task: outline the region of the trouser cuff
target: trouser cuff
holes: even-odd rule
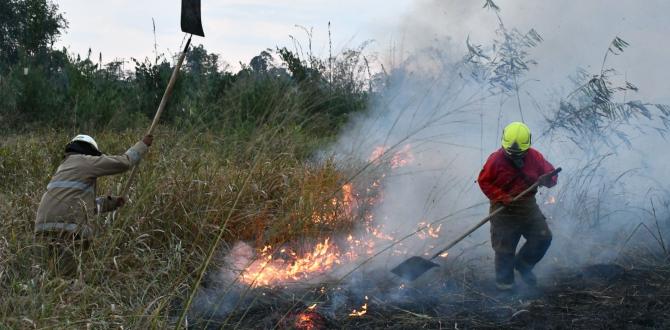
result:
[[[495,257],[496,281],[497,283],[507,285],[512,285],[514,282],[514,254],[496,252]]]

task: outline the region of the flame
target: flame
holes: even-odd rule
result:
[[[449,254],[448,252],[443,252],[445,253],[440,254],[440,257],[445,258],[447,258]]]
[[[288,254],[296,259],[289,261],[281,259],[274,259],[269,246],[260,251],[260,257],[256,260],[243,271],[240,278],[242,282],[254,287],[263,286],[269,286],[307,279],[330,270],[335,265],[340,263],[339,256],[339,252],[337,246],[330,242],[330,238],[326,238],[323,242],[316,245],[313,251],[307,253],[301,257],[297,257],[296,253],[291,250]]]
[[[311,312],[304,312],[297,315],[294,322],[295,329],[306,330],[314,330],[322,328],[323,326],[318,324],[322,322],[322,318],[319,314],[309,311]]]
[[[355,308],[349,315],[349,316],[358,317],[365,315],[367,312],[367,303],[366,303],[364,304],[363,304],[360,311],[357,311]]]
[[[368,298],[366,295],[365,298],[366,302],[361,306],[360,310],[354,309],[350,314],[349,312],[349,316],[356,317],[360,317],[366,314],[367,312],[368,307],[368,303],[367,302]]]
[[[441,229],[442,225],[440,224],[436,227],[429,223],[425,222],[422,222],[418,224],[418,225],[420,229],[418,233],[417,234],[418,237],[425,240],[425,239],[430,238],[439,238],[439,233]]]
[[[411,147],[408,143],[399,151],[394,154],[391,160],[391,167],[395,169],[406,166],[410,164],[414,161],[414,157],[411,151]]]
[[[392,169],[394,169],[406,166],[412,163],[415,159],[411,151],[411,145],[406,143],[401,149],[397,151],[390,157],[389,162]],[[380,163],[382,159],[388,152],[388,147],[384,146],[376,146],[373,150],[368,160],[374,163]]]
[[[377,162],[385,153],[387,149],[385,146],[378,146],[374,148],[368,160],[371,162]]]
[[[556,197],[554,196],[548,196],[547,201],[546,200],[545,204],[555,204],[556,202]]]
[[[322,208],[313,212],[310,220],[316,224],[336,224],[341,221],[355,219],[355,214],[363,222],[359,224],[364,228],[359,235],[349,234],[344,241],[330,238],[322,238],[314,246],[302,246],[303,250],[297,252],[288,248],[278,248],[268,245],[255,251],[248,247],[232,251],[227,258],[236,269],[242,269],[241,273],[237,273],[241,282],[252,287],[274,287],[296,282],[303,282],[332,271],[336,266],[376,253],[376,244],[383,241],[395,242],[396,238],[382,226],[375,223],[374,209],[383,199],[383,181],[385,174],[373,180],[368,187],[361,189],[363,197],[358,194],[352,183],[347,183],[342,186],[339,194],[325,202]],[[414,160],[410,145],[405,145],[394,153],[387,156],[388,147],[379,146],[374,149],[370,157],[370,162],[379,162],[385,155],[392,170],[411,164]],[[419,227],[424,227],[418,235],[422,238],[438,238],[442,225],[434,226],[422,222]],[[399,243],[397,247],[391,254],[408,254],[408,248]],[[367,312],[367,301],[360,309],[352,311],[351,316],[361,316]],[[316,307],[315,303],[307,309],[312,312]]]
[[[341,200],[336,197],[332,198],[329,203],[325,208],[328,211],[324,212],[314,211],[311,218],[314,223],[333,223],[342,218],[349,218],[354,214],[355,199],[355,195],[353,190],[353,186],[350,182],[341,187],[342,194],[342,198]]]
[[[347,207],[347,208],[351,208],[354,202],[353,186],[350,182],[342,186],[343,199],[342,201],[343,205]]]
[[[394,237],[388,234],[384,233],[380,227],[371,227],[373,228],[368,227],[367,230],[370,234],[378,239],[383,240],[394,241],[395,239]]]

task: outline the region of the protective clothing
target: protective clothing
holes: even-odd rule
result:
[[[502,148],[510,155],[514,157],[523,156],[531,146],[531,132],[526,124],[519,122],[513,122],[504,128],[501,141]]]
[[[73,277],[77,273],[80,263],[79,261],[83,258],[89,247],[90,241],[82,238],[78,235],[67,232],[41,232],[37,233],[37,243],[35,246],[37,263],[42,263],[51,273],[61,277]]]
[[[549,177],[544,175],[553,171],[555,167],[543,158],[541,153],[530,147],[530,131],[522,123],[511,123],[503,134],[503,147],[490,155],[479,175],[478,182],[483,193],[491,200],[490,213],[504,206],[503,210],[490,219],[491,243],[495,253],[496,286],[504,291],[514,287],[514,270],[519,271],[523,280],[530,285],[535,285],[536,279],[532,272],[533,267],[542,259],[551,243],[552,235],[545,218],[535,201],[536,189],[528,193],[517,201],[512,202],[513,198],[518,195],[539,180],[541,184],[550,187],[557,184],[557,176]],[[527,241],[516,254],[517,246],[522,235]],[[506,152],[506,147],[524,151],[519,153]]]
[[[88,135],[81,134],[76,136],[70,141],[72,142],[76,142],[78,141],[87,143],[94,147],[96,151],[97,150],[100,151],[99,147],[98,147],[97,143],[92,137]]]
[[[552,234],[544,217],[534,199],[527,199],[512,207],[508,207],[491,219],[491,243],[495,253],[496,282],[502,287],[514,284],[514,269],[518,270],[526,282],[534,282],[532,271],[533,267],[543,258],[552,241]],[[516,249],[519,241],[522,236],[527,240],[517,254]],[[500,203],[491,203],[491,212],[501,207]]]
[[[490,155],[479,175],[478,182],[482,191],[491,201],[496,202],[509,203],[513,197],[522,192],[539,179],[542,175],[553,171],[555,167],[545,160],[541,153],[532,148],[528,149],[523,159],[525,165],[521,168],[517,168],[502,148]],[[551,187],[557,184],[557,176],[553,176],[546,186]],[[536,190],[528,193],[523,199],[535,198]]]
[[[116,207],[118,198],[106,197],[96,200],[95,190],[98,177],[122,173],[139,162],[142,156],[147,152],[148,148],[141,140],[122,155],[114,156],[103,155],[93,156],[76,153],[67,153],[64,161],[59,167],[49,183],[38,208],[35,226],[35,232],[67,232],[79,235],[83,239],[93,237],[99,226],[93,218],[95,214],[111,211]]]

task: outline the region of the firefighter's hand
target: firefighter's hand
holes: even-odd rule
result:
[[[153,135],[146,135],[142,140],[143,143],[148,146],[151,146],[153,141]]]
[[[553,177],[552,173],[542,174],[538,179],[538,182],[540,186],[548,187],[552,186],[553,182],[552,177]]]

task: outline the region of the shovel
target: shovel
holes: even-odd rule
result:
[[[201,19],[201,0],[182,0],[181,21],[181,27],[182,31],[190,35],[173,71],[156,113],[146,135],[151,135],[153,132],[172,94],[173,89],[177,79],[178,73],[182,65],[190,45],[192,36],[195,35],[204,37]],[[123,190],[121,196],[127,200],[129,190],[137,174],[138,164],[134,166]]]
[[[435,267],[439,267],[439,265],[430,260],[433,260],[451,248],[478,229],[487,222],[494,216],[506,208],[504,205],[491,213],[461,236],[454,240],[444,248],[433,255],[429,260],[418,256],[411,257],[390,271],[401,278],[409,281],[413,281],[429,270]],[[531,191],[535,189],[539,186],[540,182],[538,181],[512,199],[512,201],[517,201]],[[548,174],[552,177],[559,173],[562,169],[559,167]]]

